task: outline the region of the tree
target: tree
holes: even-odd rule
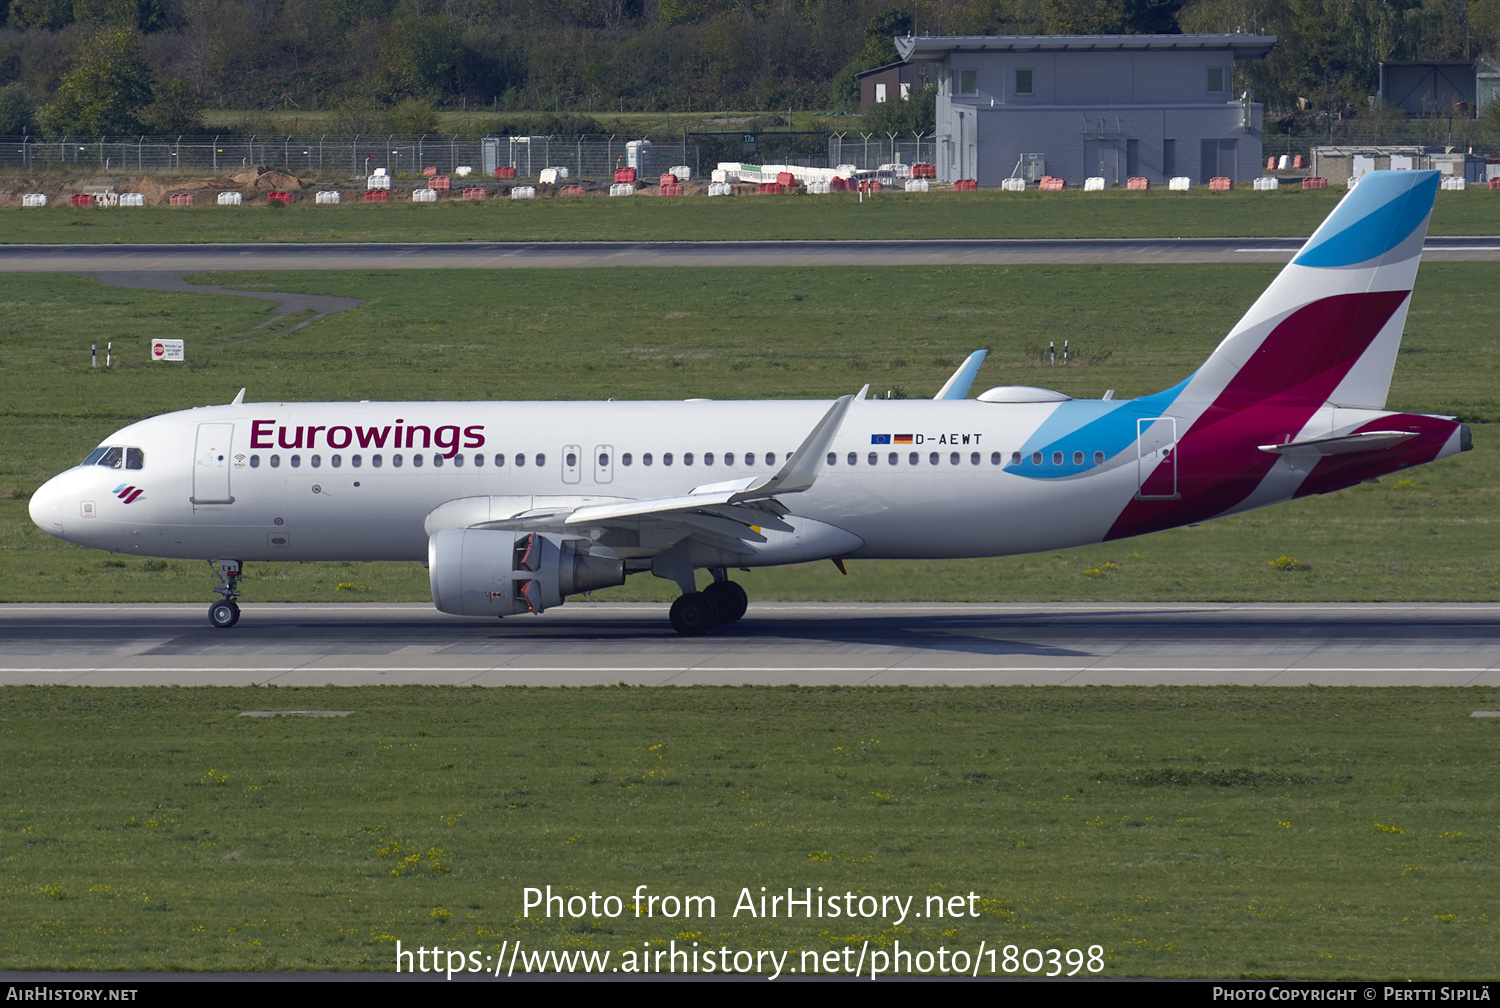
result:
[[[104,135],[137,135],[146,129],[140,116],[155,99],[152,73],[141,57],[138,39],[133,30],[122,28],[103,32],[88,40],[78,62],[63,78],[55,101],[42,112],[39,123],[49,135],[81,134]]]
[[[204,126],[201,114],[202,104],[192,86],[184,80],[173,78],[156,82],[153,88],[154,102],[142,111],[140,117],[146,132],[161,136],[172,136],[203,131]]]
[[[0,88],[0,136],[18,136],[31,130],[35,125],[35,108],[29,95],[21,84],[13,83]]]
[[[861,119],[861,130],[876,135],[883,135],[893,133],[907,134],[918,132],[925,135],[933,132],[937,126],[935,113],[937,88],[934,84],[911,89],[910,98],[889,100],[878,104]]]

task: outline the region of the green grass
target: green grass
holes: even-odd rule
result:
[[[346,689],[96,689],[5,687],[2,698],[5,877],[0,882],[0,966],[11,969],[393,970],[395,944],[500,953],[507,940],[535,950],[635,951],[668,945],[823,952],[848,948],[920,951],[1103,946],[1103,977],[1485,978],[1493,974],[1499,809],[1493,784],[1495,722],[1468,713],[1500,705],[1494,689],[994,688]],[[849,920],[733,917],[741,888],[916,897],[976,895],[977,917]],[[523,916],[523,888],[549,886],[561,894],[713,896],[713,917],[581,919]],[[245,718],[241,710],[352,709],[349,718]]]
[[[926,194],[888,193],[861,203],[852,195],[665,199],[644,193],[630,199],[604,198],[469,202],[316,205],[301,203],[272,211],[266,205],[126,208],[108,211],[59,206],[4,210],[4,243],[109,243],[451,241],[741,240],[970,238],[1199,237],[1307,236],[1343,196],[1343,192],[1287,190],[1274,192],[1115,192]],[[1438,193],[1431,231],[1440,235],[1500,234],[1500,196],[1487,190]]]
[[[110,432],[144,416],[229,399],[244,385],[251,400],[490,398],[832,398],[870,382],[873,390],[930,396],[972,348],[993,349],[975,390],[998,384],[1035,384],[1094,398],[1113,387],[1121,397],[1156,391],[1191,372],[1276,271],[1268,266],[1036,266],[923,269],[663,269],[224,274],[210,280],[366,297],[366,305],[291,334],[251,328],[267,317],[262,303],[232,297],[124,290],[69,276],[14,276],[7,281],[6,328],[0,344],[0,438],[0,600],[189,601],[206,598],[210,580],[202,564],[114,557],[56,541],[31,526],[24,501],[47,477],[76,462]],[[753,572],[743,582],[756,599],[1111,600],[1494,600],[1500,591],[1492,560],[1500,448],[1496,333],[1500,320],[1486,266],[1437,263],[1423,267],[1392,392],[1393,407],[1456,415],[1476,424],[1475,451],[1379,484],[1127,542],[1019,557],[972,561],[853,563],[846,579],[827,563]],[[248,601],[427,598],[426,573],[416,564],[255,565],[244,578]],[[165,334],[189,339],[188,366],[147,363],[147,342]],[[668,600],[674,592],[663,581],[636,578],[595,598]],[[110,370],[88,367],[88,345],[112,340],[123,363]],[[1076,363],[1046,368],[1040,347],[1070,338]],[[1307,565],[1290,571],[1269,566],[1282,555]]]

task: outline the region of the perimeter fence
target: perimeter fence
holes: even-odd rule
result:
[[[394,176],[419,176],[427,168],[449,175],[464,165],[488,177],[499,167],[514,168],[517,178],[536,178],[545,168],[567,168],[571,178],[609,179],[616,168],[636,167],[640,176],[652,176],[686,164],[697,178],[705,178],[721,161],[835,167],[846,163],[867,171],[892,162],[911,163],[934,160],[935,137],[809,133],[692,134],[664,138],[615,135],[486,137],[468,135],[300,136],[67,137],[46,139],[29,136],[0,137],[0,168],[41,170],[57,168],[133,174],[227,174],[254,165],[271,165],[298,174],[364,176],[379,168]]]

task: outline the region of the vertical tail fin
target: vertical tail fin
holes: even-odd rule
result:
[[[1384,408],[1438,183],[1437,171],[1390,171],[1370,173],[1347,195],[1234,328],[1183,390],[1183,400],[1240,408],[1266,403]]]

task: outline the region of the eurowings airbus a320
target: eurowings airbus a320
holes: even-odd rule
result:
[[[1165,391],[1132,400],[1080,400],[1038,388],[1004,387],[966,398],[982,353],[974,355],[934,400],[868,400],[864,391],[832,401],[261,403],[234,402],[145,419],[110,436],[81,463],[47,482],[29,502],[33,521],[54,536],[89,547],[144,556],[209,559],[220,577],[209,621],[227,628],[239,619],[238,583],[243,561],[420,560],[428,565],[434,604],[448,614],[490,617],[542,612],[574,594],[617,584],[646,570],[681,587],[669,619],[680,634],[700,634],[740,619],[748,602],[729,570],[827,559],[980,557],[1023,553],[1114,540],[1335,490],[1470,449],[1470,430],[1450,417],[1383,410],[1439,178],[1434,171],[1370,173],[1359,182],[1197,371]],[[696,572],[707,569],[712,580],[700,592]]]

